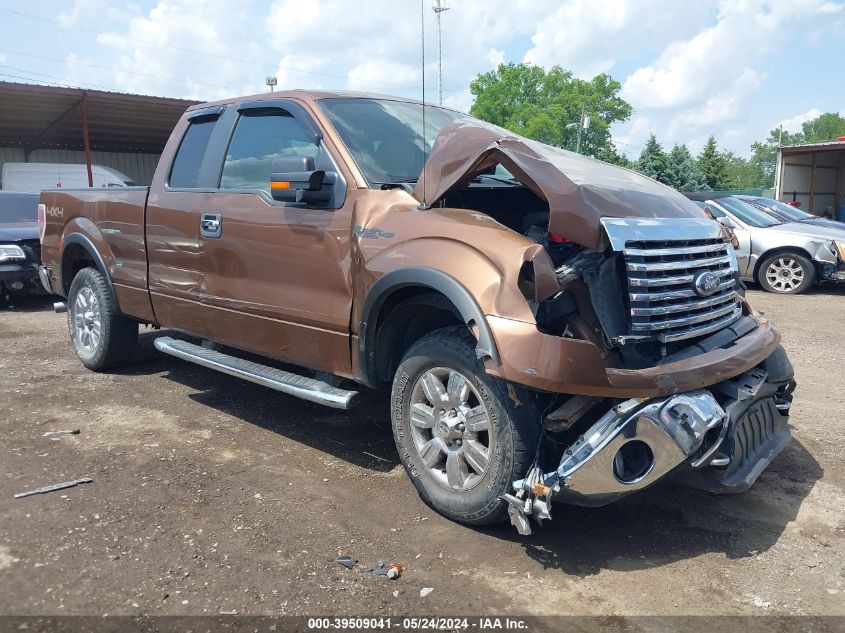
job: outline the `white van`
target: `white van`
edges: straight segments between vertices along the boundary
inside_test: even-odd
[[[2,170],[2,180],[0,188],[7,191],[26,192],[32,192],[37,193],[45,189],[64,188],[72,189],[79,188],[88,188],[88,176],[86,164],[32,163],[4,163]],[[135,184],[128,176],[110,168],[99,165],[92,165],[93,187],[97,188],[106,187],[121,187],[134,186]]]

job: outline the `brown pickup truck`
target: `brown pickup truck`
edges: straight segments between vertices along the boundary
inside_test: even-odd
[[[453,520],[484,525],[509,517],[522,534],[530,532],[529,518],[548,519],[551,500],[600,506],[671,474],[718,493],[746,490],[790,439],[787,420],[795,384],[777,329],[746,302],[734,251],[722,228],[680,194],[639,174],[532,141],[454,111],[399,99],[351,93],[293,90],[190,107],[171,134],[150,187],[42,193],[42,284],[65,298],[72,347],[86,367],[100,371],[131,361],[140,324],[186,333],[191,337],[160,336],[154,343],[162,352],[327,406],[352,408],[359,386],[390,391],[393,434],[402,463],[424,501]]]

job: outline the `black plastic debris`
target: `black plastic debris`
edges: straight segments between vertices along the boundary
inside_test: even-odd
[[[351,569],[359,562],[351,557],[346,555],[342,555],[332,561],[342,565],[350,569]]]

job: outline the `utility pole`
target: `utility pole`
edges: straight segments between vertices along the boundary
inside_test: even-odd
[[[582,134],[584,130],[589,128],[591,120],[590,116],[585,115],[585,105],[582,105],[582,110],[578,123],[571,123],[565,126],[566,131],[577,127],[578,131],[576,146],[576,153],[580,153],[580,150],[582,138]]]
[[[277,77],[275,76],[267,76],[265,82],[266,84],[269,88],[269,92],[273,92],[274,88],[277,84]]]
[[[438,35],[438,84],[439,104],[442,105],[442,38],[441,15],[444,12],[450,10],[449,0],[432,0],[432,9],[436,15]]]

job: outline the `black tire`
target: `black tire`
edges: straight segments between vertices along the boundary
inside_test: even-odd
[[[757,274],[758,283],[766,291],[779,294],[799,294],[805,292],[816,283],[817,272],[813,262],[803,255],[793,252],[782,252],[767,256],[760,263]],[[778,270],[783,270],[786,275],[793,275],[782,278],[778,276]],[[801,274],[800,282],[796,283],[795,274]]]
[[[533,394],[525,388],[509,384],[487,374],[475,354],[476,340],[465,327],[448,327],[426,335],[411,346],[397,369],[392,386],[391,411],[394,438],[403,466],[424,502],[438,512],[464,524],[483,525],[500,522],[507,517],[507,505],[500,497],[511,490],[511,482],[525,475],[535,458],[541,427]],[[424,374],[441,369],[448,372],[457,371],[468,382],[471,391],[469,403],[475,408],[483,404],[487,414],[488,432],[472,435],[477,441],[486,442],[488,458],[483,475],[474,470],[469,473],[476,483],[466,490],[451,490],[438,473],[424,464],[411,427],[411,402]],[[441,419],[435,413],[436,421],[430,431],[432,439]],[[463,435],[467,450],[473,440]],[[444,463],[449,452],[443,450]],[[415,427],[414,431],[419,434],[424,432]],[[447,477],[444,465],[442,478]]]
[[[136,347],[138,335],[138,323],[119,314],[112,293],[104,276],[96,269],[88,267],[79,271],[74,278],[68,294],[68,326],[72,346],[83,365],[91,370],[100,371],[126,364],[130,361]],[[99,330],[94,330],[85,315],[92,314],[79,304],[81,294],[85,305],[95,305],[98,310],[99,322]],[[80,320],[87,325],[89,332],[99,331],[97,338],[82,335],[76,325]],[[92,295],[96,303],[91,302]]]

